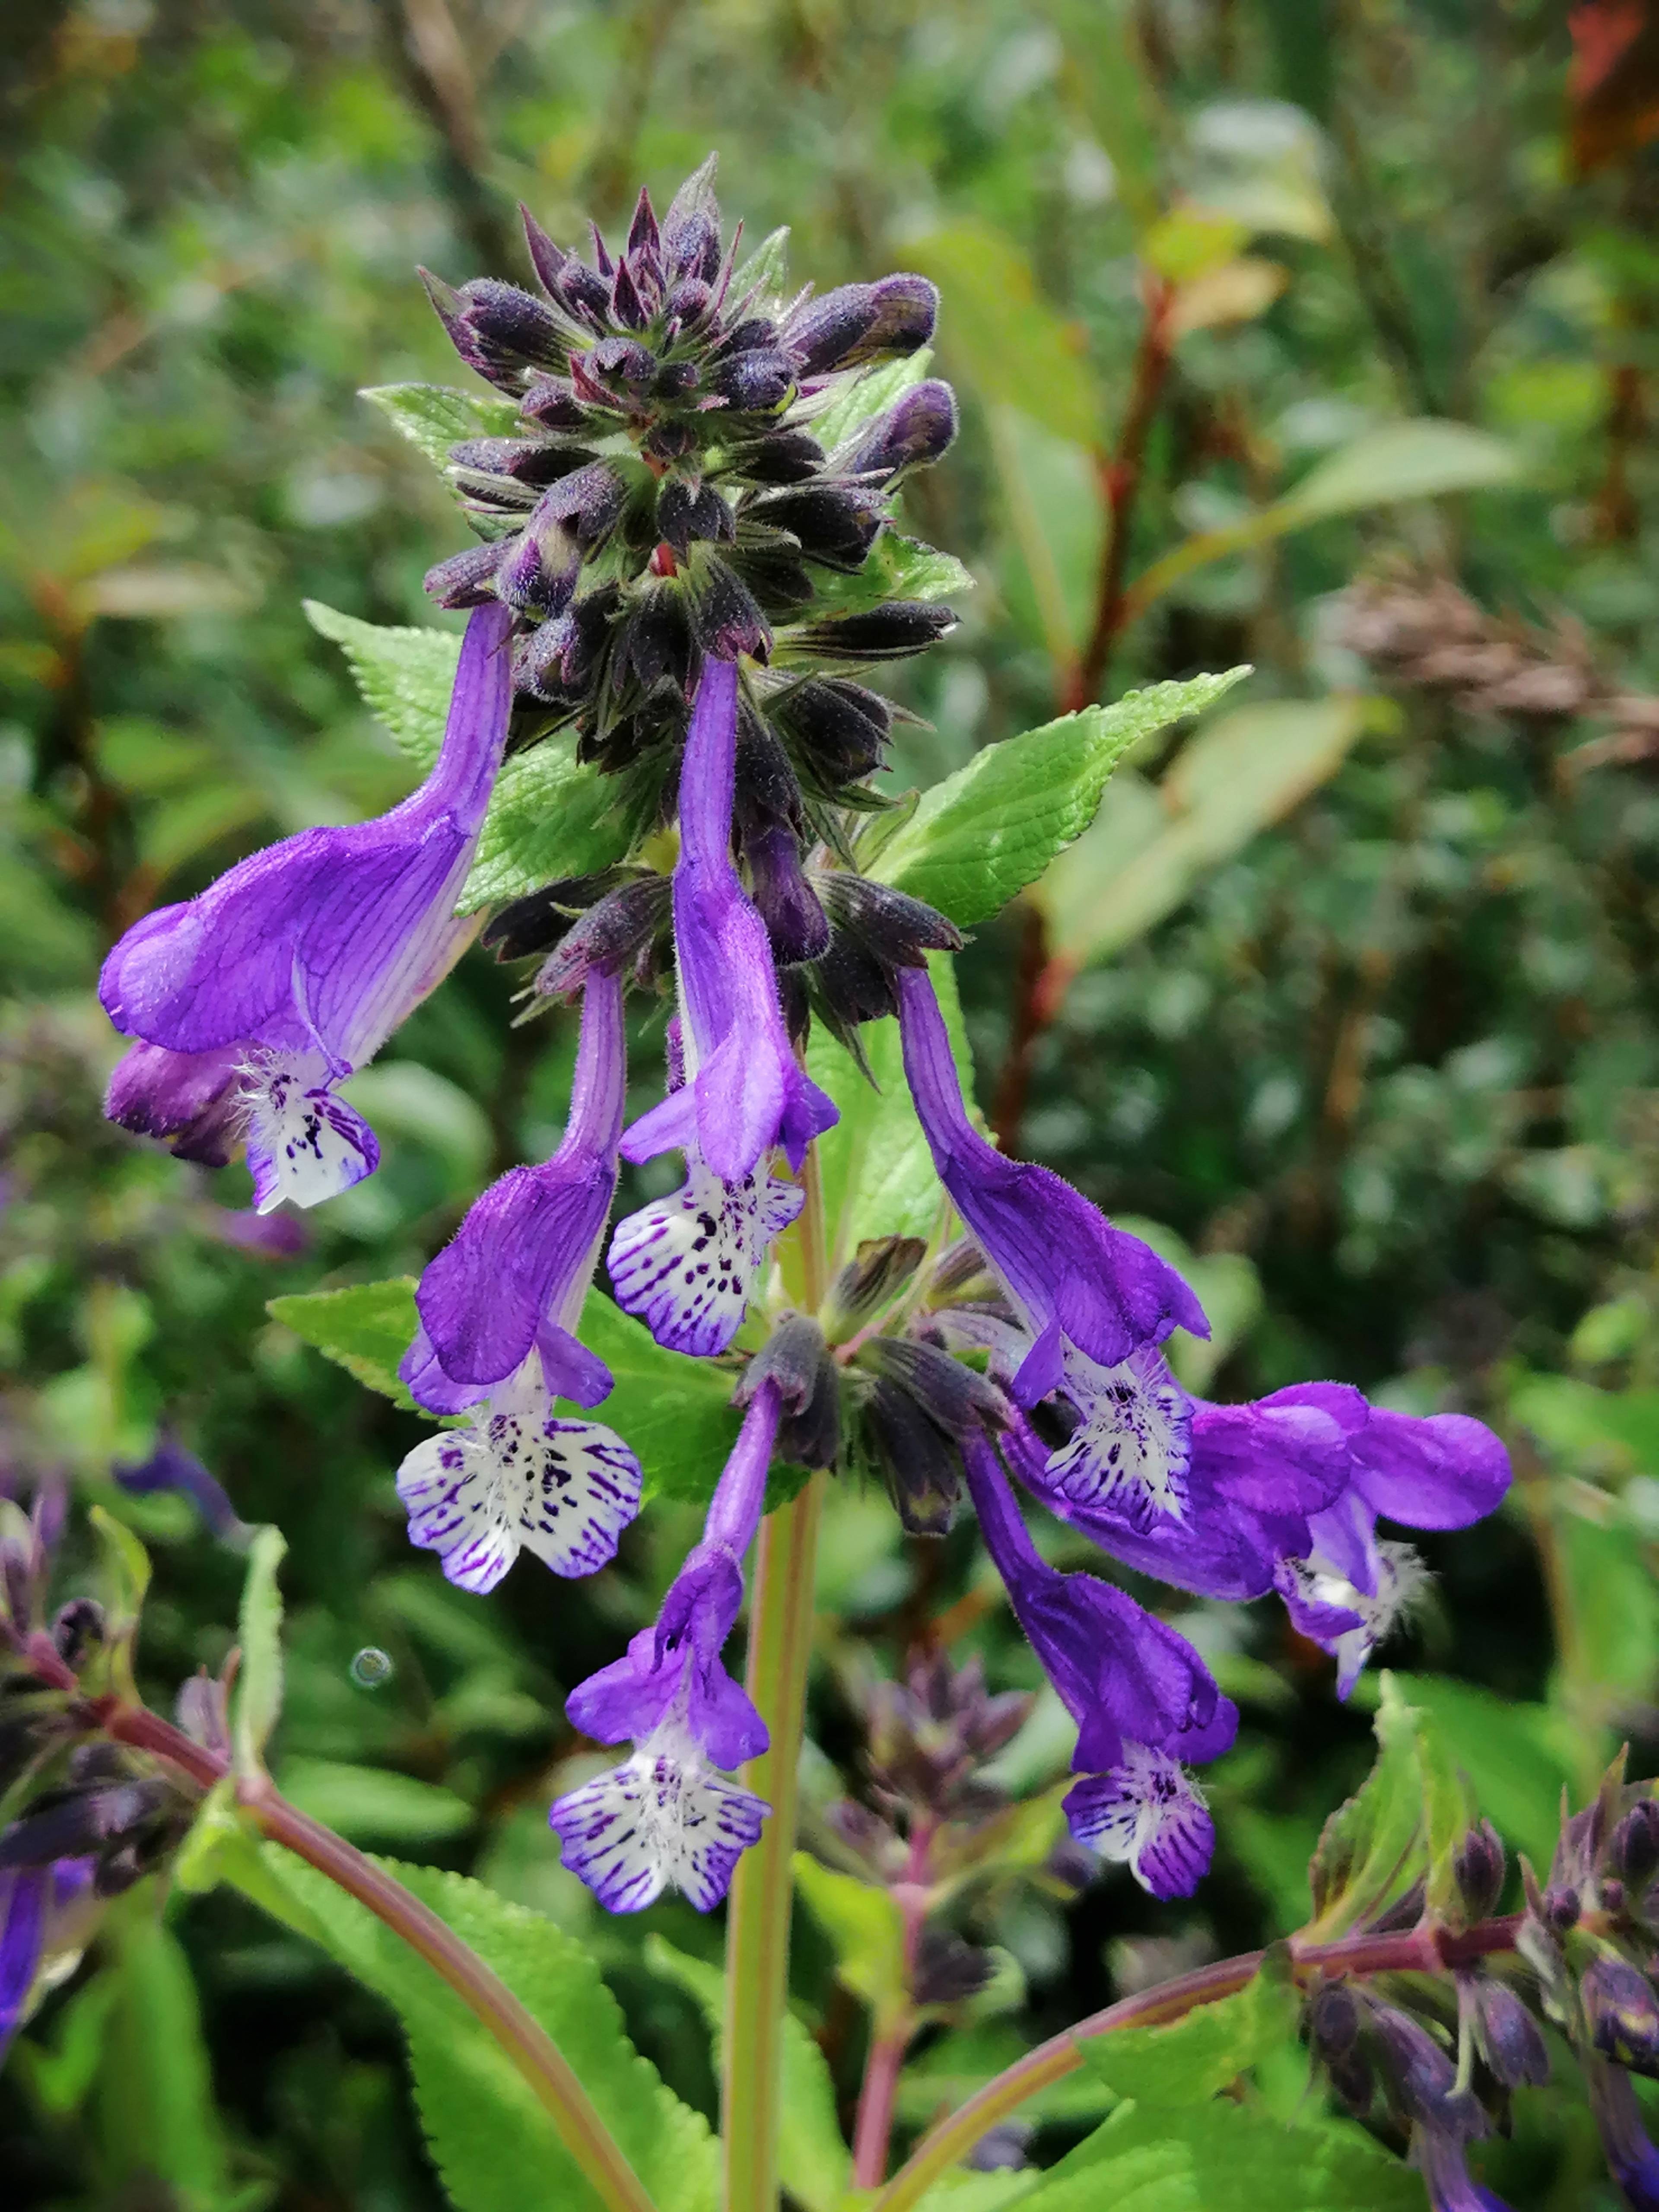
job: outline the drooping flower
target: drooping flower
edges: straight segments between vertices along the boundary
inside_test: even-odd
[[[444,1431],[419,1443],[399,1468],[398,1492],[409,1510],[411,1541],[441,1553],[447,1578],[476,1592],[492,1589],[526,1546],[562,1576],[586,1575],[607,1563],[640,1504],[641,1471],[629,1448],[608,1426],[556,1416],[552,1401],[562,1395],[590,1410],[608,1395],[613,1380],[606,1365],[575,1334],[615,1192],[626,1076],[622,980],[613,972],[593,969],[586,984],[570,1114],[563,1138],[549,1162],[512,1170],[475,1201],[453,1240],[426,1268],[415,1296],[421,1326],[399,1369],[414,1397],[434,1413],[471,1412],[471,1427]]]
[[[681,1188],[623,1220],[614,1232],[607,1262],[618,1303],[643,1319],[660,1344],[703,1357],[725,1349],[740,1325],[773,1240],[799,1212],[802,1190],[771,1173],[770,1157],[778,1147],[799,1170],[808,1144],[838,1119],[834,1103],[799,1067],[785,1027],[767,927],[738,876],[731,852],[738,673],[732,662],[709,660],[701,680],[686,744],[678,802],[681,844],[672,893],[685,1079],[626,1133],[622,1153],[635,1164],[676,1148],[685,1154],[687,1178]]]
[[[1079,1727],[1073,1768],[1085,1776],[1064,1801],[1074,1835],[1102,1855],[1127,1863],[1140,1884],[1162,1899],[1190,1894],[1208,1867],[1215,1832],[1204,1800],[1184,1766],[1218,1757],[1231,1746],[1238,1717],[1188,1643],[1117,1589],[1086,1574],[1064,1574],[1045,1564],[1036,1550],[991,1445],[971,1436],[963,1444],[963,1464],[980,1525],[1018,1621],[1059,1696]]]
[[[974,1128],[963,1101],[945,1025],[927,970],[906,966],[894,973],[907,1079],[937,1170],[975,1243],[995,1270],[1033,1341],[1010,1383],[1019,1402],[1027,1406],[1066,1385],[1068,1367],[1079,1373],[1079,1357],[1100,1370],[1116,1370],[1144,1347],[1161,1343],[1177,1325],[1205,1336],[1209,1331],[1199,1302],[1179,1275],[1139,1238],[1115,1228],[1079,1194],[1047,1168],[1004,1158]]]
[[[1626,2070],[1588,2051],[1582,2054],[1587,2090],[1609,2172],[1634,2212],[1659,2212],[1659,2149],[1646,2133],[1634,2088]]]
[[[549,1820],[563,1843],[563,1862],[614,1911],[641,1910],[669,1887],[679,1888],[699,1910],[708,1911],[725,1894],[740,1854],[757,1839],[768,1806],[728,1772],[768,1749],[768,1729],[745,1692],[727,1673],[720,1656],[743,1600],[742,1561],[759,1522],[769,1464],[786,1401],[778,1378],[768,1374],[750,1395],[743,1426],[710,1504],[703,1534],[667,1594],[656,1624],[635,1635],[624,1656],[576,1687],[566,1704],[573,1724],[600,1742],[635,1744],[628,1760],[564,1796],[553,1805]]]
[[[339,1083],[368,1063],[408,1012],[446,975],[477,927],[453,912],[472,861],[505,741],[510,706],[509,614],[492,605],[469,621],[440,756],[427,781],[390,813],[362,823],[308,830],[243,860],[195,899],[155,910],[129,930],[104,963],[99,995],[116,1029],[138,1040],[112,1076],[106,1110],[125,1127],[171,1139],[186,1157],[222,1165],[239,1134],[244,1139],[261,1212],[287,1199],[307,1207],[351,1186],[378,1164],[378,1145],[367,1121],[336,1092]]]

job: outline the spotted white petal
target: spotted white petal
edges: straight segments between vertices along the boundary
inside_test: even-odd
[[[743,1322],[772,1242],[797,1217],[805,1197],[800,1186],[773,1176],[763,1164],[737,1183],[725,1184],[694,1154],[687,1155],[688,1178],[680,1189],[622,1220],[614,1233],[606,1261],[618,1304],[644,1321],[659,1344],[701,1358],[725,1351]]]
[[[658,1730],[626,1761],[555,1802],[549,1821],[562,1840],[563,1864],[588,1885],[608,1911],[640,1911],[669,1888],[678,1888],[699,1911],[709,1911],[726,1893],[738,1856],[757,1840],[769,1805],[708,1764],[681,1723],[674,1719]]]
[[[471,1427],[442,1432],[422,1442],[404,1459],[398,1477],[398,1493],[409,1512],[410,1541],[441,1553],[445,1576],[459,1586],[482,1594],[495,1587],[524,1547],[534,1551],[557,1575],[572,1577],[596,1571],[614,1556],[619,1534],[638,1511],[642,1481],[638,1461],[617,1433],[598,1423],[555,1418],[544,1395],[529,1405],[504,1391],[475,1410]]]
[[[1210,1864],[1214,1843],[1214,1826],[1202,1792],[1178,1761],[1164,1752],[1133,1741],[1125,1742],[1122,1762],[1105,1774],[1084,1778],[1066,1796],[1065,1807],[1074,1837],[1106,1859],[1127,1864],[1135,1879],[1154,1895],[1164,1899],[1192,1894]]]
[[[1081,1417],[1068,1442],[1049,1457],[1047,1471],[1065,1497],[1078,1506],[1113,1509],[1143,1533],[1161,1520],[1186,1521],[1188,1516],[1192,1404],[1157,1350],[1145,1346],[1117,1367],[1103,1368],[1068,1342],[1063,1351],[1065,1389]]]
[[[1359,1625],[1341,1632],[1326,1644],[1338,1662],[1338,1694],[1346,1700],[1371,1656],[1419,1601],[1431,1577],[1415,1547],[1397,1541],[1373,1540],[1371,1565],[1376,1589],[1367,1595],[1316,1553],[1307,1560],[1289,1563],[1298,1594],[1310,1607],[1334,1609],[1358,1615]]]
[[[379,1161],[379,1145],[368,1123],[332,1091],[326,1065],[318,1054],[269,1054],[245,1070],[243,1080],[247,1109],[246,1158],[253,1179],[257,1212],[264,1215],[285,1200],[308,1208],[349,1188],[374,1171]]]

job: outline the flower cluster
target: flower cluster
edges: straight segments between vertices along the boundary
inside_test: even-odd
[[[744,1422],[703,1530],[651,1628],[568,1699],[571,1722],[627,1759],[553,1807],[565,1859],[616,1910],[639,1908],[672,1884],[712,1907],[768,1810],[733,1771],[767,1748],[763,1719],[724,1667],[771,1462],[879,1473],[911,1531],[940,1534],[969,1498],[1021,1626],[1079,1731],[1067,1811],[1075,1838],[1164,1898],[1189,1893],[1209,1865],[1214,1828],[1192,1771],[1231,1744],[1237,1717],[1192,1646],[1111,1582],[1046,1564],[1013,1484],[1122,1565],[1187,1592],[1241,1601],[1278,1590],[1299,1629],[1336,1655],[1344,1692],[1422,1577],[1413,1556],[1378,1527],[1459,1528],[1494,1508],[1509,1478],[1502,1446],[1476,1421],[1375,1409],[1347,1385],[1310,1382],[1243,1407],[1193,1400],[1164,1358],[1174,1330],[1207,1333],[1200,1305],[1179,1273],[1048,1170],[1000,1155],[975,1126],[927,963],[962,941],[943,915],[861,875],[853,862],[890,710],[845,672],[931,642],[951,617],[891,588],[918,550],[890,531],[892,487],[949,444],[955,411],[945,386],[911,378],[860,411],[858,379],[917,352],[933,328],[932,288],[906,275],[782,303],[732,272],[705,167],[659,221],[642,197],[622,255],[580,261],[527,226],[542,298],[490,280],[433,295],[463,358],[514,405],[514,432],[456,447],[449,471],[482,541],[428,579],[441,602],[471,610],[440,758],[421,789],[381,820],[295,836],[129,931],[105,966],[103,1003],[133,1044],[110,1086],[113,1117],[210,1163],[245,1142],[260,1206],[316,1203],[371,1171],[376,1140],[338,1089],[447,971],[478,925],[454,917],[505,752],[574,723],[584,756],[650,800],[629,818],[678,833],[672,872],[645,835],[606,877],[546,885],[493,918],[501,957],[538,958],[538,994],[582,1001],[571,1110],[552,1158],[513,1169],[482,1194],[422,1277],[403,1382],[447,1426],[410,1452],[397,1478],[411,1535],[462,1589],[489,1591],[526,1547],[562,1577],[603,1568],[641,1505],[641,1468],[622,1434],[593,1419],[613,1380],[581,1327],[602,1255],[617,1304],[673,1352],[728,1362]],[[801,1051],[812,1018],[855,1046],[860,1024],[896,1013],[915,1113],[963,1237],[924,1274],[914,1238],[863,1247],[813,1314],[786,1308],[773,1249],[803,1210],[807,1152],[838,1117]],[[672,975],[665,1095],[628,1125],[625,993]],[[683,1158],[681,1185],[611,1224],[621,1161]]]

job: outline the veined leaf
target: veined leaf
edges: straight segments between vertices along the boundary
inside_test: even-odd
[[[334,1959],[394,2008],[407,2033],[416,2099],[434,2161],[459,2212],[592,2212],[600,2202],[565,2148],[550,2117],[512,2063],[447,1985],[366,1907],[276,1845],[262,1854],[306,1910]],[[544,1917],[507,1903],[476,1881],[430,1869],[381,1862],[493,1970],[545,2029],[583,2085],[646,2190],[667,2212],[715,2212],[719,2184],[718,2151],[704,2120],[677,2099],[627,2039],[619,2009],[587,1952]]]
[[[94,2094],[93,2115],[106,2188],[123,2195],[121,2185],[159,2187],[192,2212],[229,2212],[233,2195],[193,1977],[180,1945],[159,1917],[153,1885],[146,1884],[111,1918],[110,1937],[115,1955],[114,1988],[103,2023],[102,2058]]]
[[[811,619],[860,612],[895,599],[939,604],[972,590],[975,578],[953,556],[890,529],[882,532],[858,572],[845,575],[825,573],[818,580]]]
[[[728,1403],[735,1378],[732,1370],[659,1346],[644,1326],[595,1289],[584,1305],[580,1333],[583,1342],[610,1365],[617,1387],[595,1416],[618,1430],[641,1462],[647,1498],[661,1496],[701,1504],[709,1498],[738,1431],[741,1418]]]
[[[519,410],[512,401],[494,394],[418,383],[363,388],[358,395],[383,410],[397,429],[428,458],[442,467],[453,444],[468,438],[511,435],[521,426]]]
[[[1250,1983],[1233,1995],[1196,2008],[1176,2022],[1079,2039],[1077,2046],[1088,2067],[1115,2095],[1155,2106],[1201,2104],[1222,2091],[1270,2051],[1294,2039],[1301,2003],[1289,1972],[1287,1954],[1271,1954]]]
[[[787,2192],[810,2212],[835,2212],[850,2181],[851,2159],[839,2126],[833,2081],[818,2045],[792,2011],[784,2011],[781,2042],[780,2178]],[[647,1939],[645,1960],[654,1974],[679,1984],[700,2007],[718,2054],[724,2032],[726,1979],[720,1969],[677,1950],[657,1935]]]
[[[1422,1711],[1406,1703],[1391,1674],[1383,1671],[1376,1725],[1378,1757],[1361,1790],[1328,1820],[1309,1870],[1315,1917],[1305,1933],[1314,1941],[1330,1941],[1361,1923],[1374,1920],[1401,1899],[1419,1879],[1425,1882],[1428,1904],[1444,1917],[1455,1910],[1456,1893],[1451,1876],[1451,1855],[1475,1814],[1472,1795]]]
[[[361,1382],[409,1411],[420,1410],[397,1374],[398,1366],[415,1334],[418,1319],[414,1301],[416,1279],[405,1277],[322,1291],[287,1295],[266,1302],[270,1316]]]
[[[1054,856],[1090,827],[1112,770],[1126,751],[1144,738],[1207,707],[1249,672],[1239,667],[1224,674],[1164,684],[1127,695],[1109,707],[1096,706],[981,750],[963,769],[926,793],[912,817],[880,848],[870,871],[875,877],[938,908],[962,927],[983,921],[1044,872]]]

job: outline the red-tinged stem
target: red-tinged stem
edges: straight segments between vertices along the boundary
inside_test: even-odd
[[[523,2004],[435,1913],[391,1875],[337,1835],[286,1801],[266,1778],[252,1778],[239,1784],[239,1802],[264,1835],[287,1848],[367,1906],[442,1978],[513,2061],[554,2122],[558,2135],[610,2212],[653,2212],[653,2203],[565,2057]],[[230,1764],[148,1710],[106,1698],[86,1707],[88,1720],[111,1737],[167,1761],[206,1790],[226,1778]]]
[[[903,2004],[890,2021],[878,2020],[868,2053],[854,2127],[852,2179],[854,2188],[878,2188],[886,2179],[897,2087],[905,2057],[916,2028],[914,2004],[915,1975],[929,1902],[929,1856],[935,1827],[931,1820],[919,1820],[911,1835],[909,1856],[902,1878],[890,1892],[901,1911],[903,1930],[902,1962]]]
[[[867,2212],[905,2212],[987,2133],[1032,2095],[1064,2078],[1084,2063],[1081,2042],[1124,2028],[1163,2026],[1243,1988],[1261,1965],[1265,1954],[1255,1952],[1212,1964],[1121,2002],[1042,2044],[980,2090],[925,2137]],[[1394,1935],[1360,1935],[1325,1943],[1291,1943],[1292,1966],[1298,1980],[1320,1974],[1370,1974],[1389,1972],[1437,1972],[1472,1963],[1480,1958],[1514,1948],[1522,1917],[1517,1914],[1484,1922],[1462,1933],[1424,1926]]]

